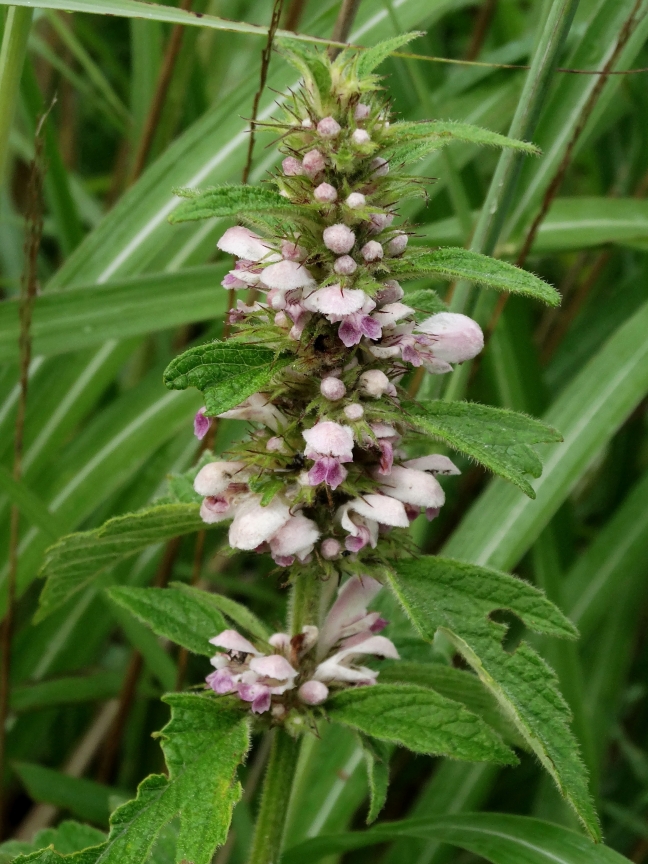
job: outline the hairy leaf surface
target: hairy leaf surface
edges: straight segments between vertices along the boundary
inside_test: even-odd
[[[411,41],[425,34],[419,32],[408,32],[380,42],[359,54],[357,65],[357,74],[359,78],[362,78],[370,73],[386,60],[391,54]]]
[[[59,607],[98,576],[104,573],[120,561],[152,544],[197,531],[205,527],[199,515],[199,506],[195,504],[164,504],[110,519],[103,526],[92,530],[68,535],[47,550],[40,574],[47,579],[41,595],[36,620],[41,620]]]
[[[155,633],[168,639],[194,653],[213,657],[215,650],[208,640],[227,628],[225,621],[214,605],[202,600],[202,596],[208,598],[207,592],[191,588],[186,592],[172,587],[166,588],[117,586],[107,590],[110,598],[125,608],[150,627]]]
[[[326,702],[327,713],[332,720],[349,726],[377,739],[400,744],[415,752],[448,756],[469,761],[493,761],[503,764],[515,764],[517,760],[497,735],[482,720],[458,703],[450,700],[431,690],[413,685],[378,684],[372,687],[349,689],[336,694]]]
[[[514,613],[533,631],[549,635],[574,639],[576,631],[570,621],[537,589],[521,580],[501,572],[449,559],[427,557],[414,561],[398,561],[397,572],[389,577],[393,589],[422,637],[431,642],[438,628],[446,635],[492,693],[550,774],[589,832],[596,839],[600,839],[599,823],[589,794],[586,771],[579,757],[577,742],[569,727],[570,712],[559,691],[555,674],[527,643],[522,642],[512,654],[502,649],[502,640],[507,628],[489,618],[494,611],[504,609]]]
[[[432,138],[447,139],[469,143],[515,149],[533,155],[539,155],[540,151],[535,145],[506,136],[471,124],[448,120],[425,120],[417,122],[401,122],[393,123],[389,128],[389,133],[398,141],[428,137]]]
[[[368,825],[374,822],[385,805],[389,783],[389,764],[392,748],[386,743],[365,736],[361,737],[367,771],[370,799],[370,805],[366,821]]]
[[[464,453],[495,473],[514,483],[532,499],[536,493],[524,475],[539,477],[542,472],[542,463],[531,445],[543,442],[557,442],[562,440],[561,435],[543,422],[520,413],[469,402],[446,402],[439,400],[420,403],[407,402],[402,405],[411,421],[420,431],[445,441],[453,448]]]
[[[189,596],[200,593],[200,603],[207,607],[212,607],[224,615],[245,631],[260,640],[267,641],[272,631],[252,612],[245,606],[226,596],[218,593],[205,592],[180,582],[172,582],[170,586]]]
[[[390,269],[394,275],[402,277],[420,277],[427,274],[436,275],[449,280],[464,279],[495,290],[508,292],[533,298],[551,306],[559,306],[561,298],[555,288],[530,272],[503,261],[458,247],[443,247],[435,250],[416,249],[390,263]]]
[[[237,406],[247,398],[269,384],[276,372],[290,362],[292,358],[276,358],[273,352],[266,348],[238,343],[213,342],[189,349],[170,363],[164,374],[164,383],[170,389],[183,390],[189,387],[195,387],[204,392],[208,416],[217,415]]]
[[[289,200],[273,190],[260,186],[225,185],[210,188],[192,195],[175,209],[169,217],[171,224],[217,217],[236,216],[255,212],[280,213],[287,210],[295,211],[295,205]]]

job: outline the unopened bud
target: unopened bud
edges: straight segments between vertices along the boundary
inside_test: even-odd
[[[334,271],[340,275],[351,275],[357,268],[357,263],[350,255],[344,255],[338,258],[337,258],[334,264]]]
[[[327,399],[331,401],[337,401],[343,398],[346,393],[346,388],[343,382],[337,378],[333,377],[327,377],[322,380],[320,387],[321,394]]]
[[[365,206],[366,202],[366,198],[363,194],[356,192],[352,192],[347,198],[345,203],[352,209],[357,209]]]
[[[327,686],[322,682],[315,680],[311,680],[306,682],[299,688],[298,693],[299,697],[305,704],[314,706],[324,703],[328,697],[329,691]]]
[[[385,305],[400,301],[404,296],[404,291],[397,281],[393,280],[388,280],[383,283],[383,287],[377,292],[374,298],[379,305]]]
[[[360,121],[366,119],[370,114],[370,106],[359,102],[355,109],[354,115],[356,120]]]
[[[335,137],[341,132],[341,127],[333,117],[329,116],[320,120],[317,126],[317,131],[321,136],[329,138]]]
[[[304,174],[304,170],[301,162],[296,157],[286,157],[282,162],[282,168],[285,175],[290,176],[298,176]]]
[[[373,170],[373,176],[377,177],[386,176],[389,172],[389,166],[388,161],[381,157],[376,157],[371,161],[370,166]]]
[[[387,226],[388,222],[388,214],[382,213],[375,213],[370,215],[371,229],[371,233],[375,234],[379,233]]]
[[[408,244],[408,236],[404,233],[400,233],[390,240],[386,247],[388,255],[393,256],[399,255],[404,251]]]
[[[364,414],[364,410],[362,406],[356,402],[352,404],[348,405],[344,408],[344,414],[349,420],[356,421],[362,418]]]
[[[320,552],[323,558],[327,560],[333,560],[339,557],[342,550],[342,545],[336,538],[327,538],[322,543],[320,547]]]
[[[380,370],[375,369],[366,371],[360,376],[359,381],[360,389],[369,396],[375,398],[379,398],[390,390],[391,386],[390,382],[386,374]]]
[[[325,246],[335,253],[341,255],[350,251],[355,243],[355,233],[343,223],[327,227],[323,232],[323,238]]]
[[[332,203],[336,201],[338,196],[337,191],[333,186],[327,183],[321,183],[314,191],[314,197],[318,202],[325,203]]]
[[[305,154],[302,164],[303,170],[308,176],[313,177],[324,170],[326,162],[323,155],[316,149],[314,149]]]
[[[360,146],[370,142],[371,140],[369,133],[363,129],[356,129],[353,133],[351,137],[352,142],[356,145]]]
[[[376,241],[369,241],[361,248],[361,253],[365,261],[370,262],[376,261],[382,259],[384,254],[382,245]]]

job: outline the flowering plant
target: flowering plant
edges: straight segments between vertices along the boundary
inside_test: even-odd
[[[599,830],[566,708],[550,669],[524,641],[511,655],[501,647],[506,628],[489,616],[500,608],[513,612],[533,631],[573,639],[575,628],[539,590],[505,573],[451,559],[419,555],[408,528],[416,518],[435,519],[445,502],[444,484],[461,471],[444,450],[448,446],[534,494],[527,476],[539,477],[542,465],[531,445],[561,440],[558,432],[530,417],[472,403],[416,399],[417,368],[439,377],[480,354],[485,338],[477,321],[448,309],[429,284],[430,278],[467,279],[492,289],[527,294],[552,305],[559,301],[553,288],[528,272],[460,248],[429,249],[409,241],[416,233],[400,216],[401,201],[426,194],[423,180],[407,173],[410,163],[457,140],[536,152],[534,146],[460,123],[395,121],[375,69],[404,38],[362,52],[344,51],[334,60],[284,40],[280,50],[303,76],[302,86],[281,104],[282,116],[264,125],[279,138],[283,161],[266,186],[186,190],[170,221],[235,217],[216,245],[235,260],[222,288],[239,294],[229,313],[230,339],[191,347],[168,366],[163,380],[170,389],[199,388],[205,400],[193,423],[197,438],[205,439],[216,417],[250,421],[250,433],[217,459],[207,450],[193,476],[193,490],[113,523],[103,538],[160,539],[227,523],[229,549],[270,556],[292,596],[284,632],[272,632],[244,607],[184,584],[161,588],[112,588],[109,595],[160,634],[212,661],[203,692],[168,695],[173,718],[161,735],[170,775],[152,775],[139,788],[137,799],[115,811],[112,834],[96,860],[143,861],[165,825],[180,816],[176,859],[206,864],[227,835],[233,806],[241,795],[236,773],[248,750],[250,731],[272,730],[273,741],[250,862],[277,862],[301,743],[329,722],[357,731],[367,756],[371,791],[370,821],[378,816],[387,793],[387,747],[398,743],[413,751],[469,760],[515,764],[512,742],[537,755],[593,837]],[[443,640],[474,672],[449,668],[449,677],[490,693],[508,721],[495,729],[469,700],[462,699],[424,664],[402,663],[383,610],[401,608],[423,641]],[[59,604],[66,571],[83,572],[83,542],[76,537],[50,549],[42,614]],[[425,278],[425,287],[406,293],[402,282]]]

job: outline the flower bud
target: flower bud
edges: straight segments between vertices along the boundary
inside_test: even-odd
[[[383,287],[376,293],[375,298],[378,305],[385,305],[400,301],[404,296],[404,292],[399,283],[394,280],[388,280],[383,283]]]
[[[359,102],[355,109],[354,116],[357,121],[361,121],[368,118],[370,114],[370,106]]]
[[[351,138],[352,142],[356,145],[361,146],[370,142],[371,140],[369,133],[363,129],[356,129],[352,134]]]
[[[303,170],[309,177],[313,177],[324,170],[326,162],[323,155],[317,149],[313,149],[305,154],[302,164]]]
[[[376,261],[382,259],[384,254],[382,245],[376,241],[369,241],[362,247],[361,252],[365,261],[370,262]]]
[[[399,255],[404,251],[408,244],[408,236],[404,233],[400,233],[393,237],[386,246],[388,255],[393,256]]]
[[[337,378],[333,377],[327,377],[322,380],[320,387],[321,394],[327,399],[331,401],[336,401],[342,399],[346,393],[346,388],[343,382]]]
[[[344,224],[335,224],[324,229],[323,234],[324,243],[328,249],[339,255],[347,253],[352,249],[356,239],[353,231]]]
[[[282,162],[282,167],[283,171],[286,176],[298,176],[304,174],[304,170],[301,162],[296,157],[286,157]]]
[[[277,436],[272,436],[274,437],[269,438],[266,444],[267,451],[272,452],[281,452],[284,448],[284,442],[282,438]]]
[[[289,240],[283,240],[281,244],[281,252],[284,259],[299,261],[304,260],[307,256],[307,251],[302,247]]]
[[[317,128],[318,133],[322,136],[328,138],[336,137],[341,132],[341,127],[333,117],[329,116],[319,121]]]
[[[391,384],[386,374],[380,370],[374,369],[362,373],[359,379],[359,385],[362,392],[373,398],[379,398],[391,389]]]
[[[301,685],[298,691],[299,698],[306,704],[314,706],[322,704],[328,698],[329,690],[325,684],[316,680],[310,680]]]
[[[351,275],[357,268],[357,264],[351,256],[347,255],[343,255],[336,260],[333,268],[336,273],[340,275]]]
[[[388,161],[381,157],[376,157],[371,161],[370,166],[373,170],[373,177],[379,177],[386,176],[389,172],[389,166]]]
[[[327,538],[321,543],[320,550],[322,557],[326,560],[333,560],[339,557],[342,549],[341,543],[336,538]]]
[[[356,421],[362,418],[364,414],[364,410],[362,406],[356,402],[352,404],[348,405],[344,408],[344,414],[349,420]]]
[[[315,200],[321,203],[332,203],[336,201],[338,196],[337,191],[333,186],[327,183],[321,183],[313,192]]]
[[[312,128],[313,124],[312,120],[308,117],[307,117],[302,120],[301,124],[303,128]]]
[[[370,220],[371,226],[370,230],[372,234],[376,234],[381,232],[387,225],[389,220],[388,214],[382,213],[375,213],[370,215]]]
[[[356,192],[352,192],[347,198],[345,203],[352,209],[357,209],[365,206],[366,202],[366,198],[363,194]]]
[[[449,363],[460,363],[473,358],[482,350],[484,343],[483,333],[479,325],[469,317],[459,313],[444,312],[433,315],[416,326],[416,331],[434,337],[434,356]]]

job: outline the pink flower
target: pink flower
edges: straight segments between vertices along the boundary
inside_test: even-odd
[[[281,244],[281,253],[284,259],[295,261],[303,261],[307,256],[307,251],[302,247],[290,240],[283,240]]]
[[[413,314],[414,310],[405,304],[397,302],[384,304],[381,308],[375,311],[373,315],[374,319],[384,328],[393,326],[400,320]]]
[[[311,486],[316,486],[324,482],[334,490],[347,478],[348,472],[336,457],[328,456],[320,456],[316,458],[315,463],[308,473],[308,481]]]
[[[304,298],[303,304],[306,309],[312,312],[318,312],[325,315],[331,323],[342,320],[346,316],[360,311],[367,312],[371,311],[376,306],[363,290],[342,288],[338,283],[316,290]]]
[[[302,684],[298,691],[298,696],[305,704],[313,706],[319,705],[325,702],[329,694],[329,690],[326,685],[319,681],[312,679]]]
[[[316,523],[299,513],[289,518],[273,536],[270,541],[270,548],[273,558],[291,558],[295,556],[302,562],[312,553],[315,544],[321,535]]]
[[[269,288],[281,289],[285,291],[305,287],[311,287],[315,285],[315,281],[307,268],[297,261],[291,260],[282,260],[268,266],[262,271],[261,278],[261,282]]]
[[[333,268],[335,273],[339,275],[351,275],[357,268],[357,264],[351,256],[347,255],[344,255],[336,259]]]
[[[442,312],[434,315],[417,325],[416,331],[425,335],[434,340],[432,344],[434,357],[448,363],[460,363],[473,358],[483,349],[484,342],[482,330],[476,322],[467,316],[458,313]]]
[[[380,370],[372,369],[362,373],[358,379],[358,383],[361,391],[368,396],[375,398],[379,398],[386,394],[392,395],[396,395],[396,391],[394,386],[389,380],[386,374]]]
[[[290,511],[288,506],[278,495],[265,507],[260,504],[261,496],[251,495],[238,506],[232,523],[229,530],[229,545],[233,548],[250,551],[271,540],[274,536],[290,518]]]
[[[370,114],[370,106],[366,104],[362,103],[358,103],[356,107],[354,112],[354,116],[357,121],[361,121],[367,119]]]
[[[366,206],[366,197],[362,193],[354,192],[347,197],[345,202],[348,207],[352,209],[357,209]]]
[[[446,498],[442,488],[436,479],[430,474],[410,468],[399,466],[393,466],[388,476],[381,480],[381,487],[389,496],[409,505],[426,508],[435,508],[443,506]]]
[[[208,463],[201,468],[194,481],[194,489],[200,496],[217,496],[226,491],[232,482],[246,482],[247,474],[244,463],[235,461],[217,461]]]
[[[322,183],[318,186],[317,186],[313,193],[315,200],[321,203],[332,203],[336,201],[338,196],[337,191],[333,186],[327,183]]]
[[[266,258],[272,250],[268,244],[258,235],[243,226],[234,226],[226,231],[217,243],[219,249],[240,258],[257,262],[263,259],[270,260],[270,258]],[[278,260],[279,256],[274,253],[274,260]]]
[[[329,376],[323,379],[320,385],[320,392],[325,398],[331,401],[338,401],[344,397],[346,393],[346,388],[343,382],[338,378]]]
[[[404,232],[400,232],[387,243],[386,250],[388,255],[394,257],[400,255],[404,251],[408,244],[408,236]]]
[[[354,444],[353,431],[348,427],[332,421],[319,421],[316,425],[302,433],[307,445],[305,452],[306,457],[314,459],[323,456],[335,456],[342,462],[350,462],[354,459],[352,451]]]
[[[336,518],[340,523],[342,528],[350,534],[345,544],[349,551],[356,552],[367,545],[376,546],[380,525],[394,527],[409,527],[409,521],[404,505],[399,501],[386,495],[376,494],[366,494],[361,498],[353,499],[340,507],[336,514]]]
[[[262,393],[252,395],[237,407],[222,413],[218,417],[229,419],[239,419],[262,423],[277,433],[283,427],[287,425],[287,419],[277,407]]]
[[[204,438],[209,430],[211,423],[211,418],[208,418],[205,414],[206,409],[204,405],[196,414],[194,418],[194,434],[200,441]]]
[[[339,255],[347,253],[353,248],[356,238],[354,232],[344,224],[340,223],[324,228],[323,240],[326,247],[334,253]]]
[[[283,171],[286,176],[298,176],[304,174],[304,170],[301,162],[294,157],[287,157],[282,162],[282,167]]]
[[[339,557],[342,550],[342,547],[339,541],[334,538],[327,538],[322,543],[320,547],[320,553],[325,560],[333,560]]]
[[[353,143],[358,146],[361,146],[370,142],[371,140],[369,133],[363,129],[356,129],[352,134],[351,139]]]
[[[364,335],[371,340],[377,340],[381,338],[382,332],[380,324],[371,316],[358,312],[345,317],[338,330],[338,335],[343,344],[348,348],[358,345]]]
[[[261,653],[246,639],[234,630],[225,630],[208,641],[216,647],[220,647],[229,652],[248,654],[255,656],[261,656]]]

